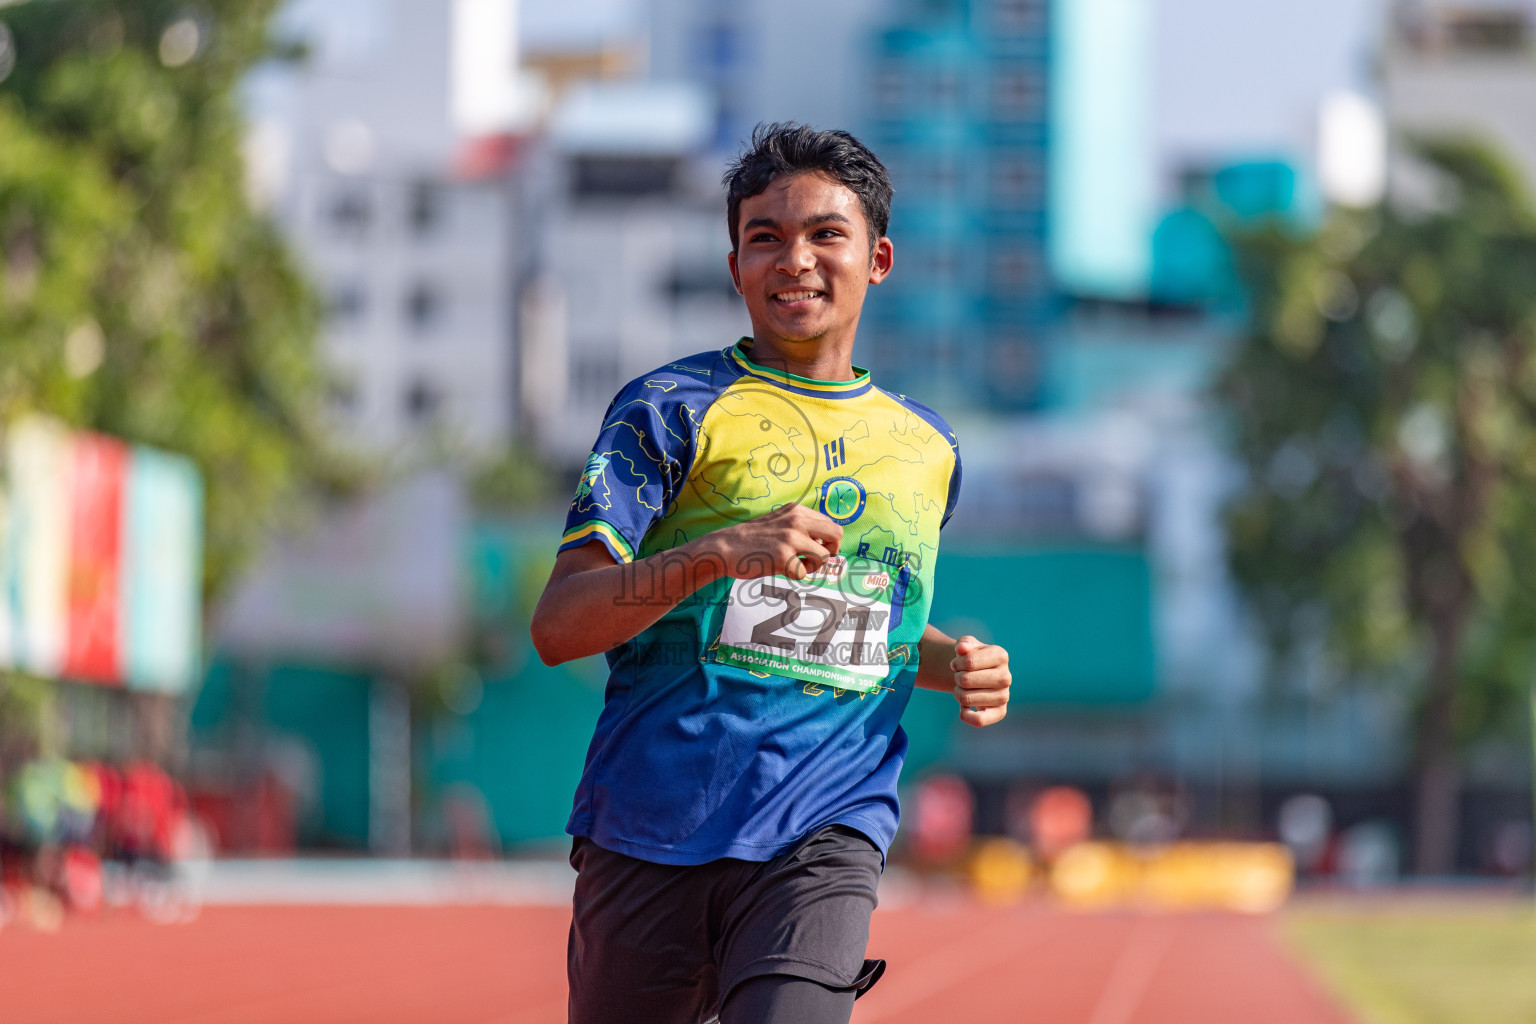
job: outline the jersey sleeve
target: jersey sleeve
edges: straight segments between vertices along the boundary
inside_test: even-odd
[[[650,393],[644,385],[632,385],[622,390],[609,409],[577,486],[559,550],[563,551],[597,539],[618,562],[633,562],[645,534],[671,504],[684,477],[691,440],[676,424],[670,424],[663,392]]]
[[[955,431],[941,415],[925,404],[905,394],[891,394],[893,398],[925,421],[951,449],[954,461],[949,481],[945,508],[940,525],[941,530],[948,523],[958,504],[962,478],[962,468],[959,444]]]
[[[949,429],[946,433],[945,439],[951,444],[954,456],[954,465],[951,474],[945,510],[941,521],[940,528],[947,524],[957,507],[960,493],[962,478],[962,463],[958,441],[953,431]]]

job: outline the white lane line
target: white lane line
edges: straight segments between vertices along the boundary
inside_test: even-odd
[[[1175,924],[1166,918],[1144,918],[1135,925],[1113,967],[1101,995],[1088,1020],[1088,1024],[1129,1024],[1138,1006],[1154,976],[1171,939]]]
[[[957,986],[968,979],[1019,957],[1021,953],[1045,940],[1046,932],[1043,928],[1021,944],[1016,936],[1026,920],[1039,926],[1040,921],[1020,916],[1010,918],[959,943],[948,944],[911,963],[892,965],[890,975],[881,981],[867,996],[856,1003],[852,1021],[856,1024],[874,1024],[892,1017],[923,1001]]]

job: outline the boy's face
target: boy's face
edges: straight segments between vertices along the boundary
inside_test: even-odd
[[[889,238],[878,238],[871,252],[869,229],[859,199],[849,188],[819,173],[805,172],[775,179],[763,193],[743,200],[739,212],[739,246],[727,259],[738,291],[743,296],[757,336],[767,333],[784,342],[812,341],[855,329],[868,286],[884,279],[892,265],[892,247]]]

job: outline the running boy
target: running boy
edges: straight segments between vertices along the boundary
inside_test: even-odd
[[[848,133],[778,123],[759,127],[726,178],[731,272],[753,323],[753,338],[668,364],[627,384],[614,399],[579,484],[557,560],[532,622],[533,642],[547,664],[605,652],[611,669],[606,696],[568,826],[578,875],[568,956],[572,1024],[697,1024],[720,1017],[724,1024],[847,1024],[854,999],[876,981],[885,964],[864,959],[877,882],[898,822],[897,777],[908,744],[898,722],[914,686],[954,692],[963,722],[985,727],[1006,714],[1010,679],[1005,650],[970,637],[950,638],[927,623],[940,527],[954,509],[962,476],[954,434],[936,413],[909,397],[882,391],[851,358],[866,289],[890,274],[894,250],[886,234],[892,191],[885,168]]]

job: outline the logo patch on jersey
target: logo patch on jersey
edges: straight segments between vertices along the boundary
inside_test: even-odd
[[[609,463],[610,459],[593,451],[588,460],[576,492],[578,498],[583,498],[591,493]]]
[[[846,525],[859,517],[864,510],[867,496],[864,487],[856,480],[850,477],[835,477],[829,479],[822,485],[819,504],[820,510],[839,525]]]
[[[825,465],[825,469],[834,469],[846,463],[846,451],[845,440],[842,436],[834,441],[822,445]]]
[[[833,583],[839,582],[847,571],[847,560],[842,556],[838,555],[830,558],[817,570],[806,575],[805,581],[813,581]]]

